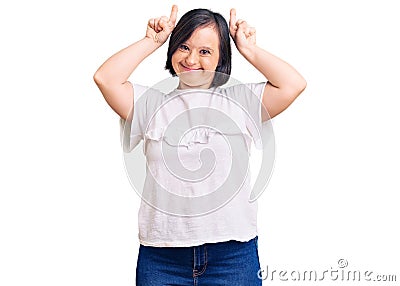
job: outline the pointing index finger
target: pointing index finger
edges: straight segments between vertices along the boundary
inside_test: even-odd
[[[169,19],[173,24],[174,26],[177,18],[178,7],[175,5],[173,5],[171,11],[170,17]]]
[[[232,8],[230,11],[230,24],[233,28],[236,24],[236,12],[235,8]]]

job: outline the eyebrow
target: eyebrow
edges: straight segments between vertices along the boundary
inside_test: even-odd
[[[211,51],[214,52],[214,49],[213,49],[208,46],[200,46],[199,49],[206,49]],[[181,43],[185,45],[191,46],[189,43],[185,42]]]
[[[207,46],[201,46],[200,49],[206,49],[211,51],[215,51],[213,49]]]

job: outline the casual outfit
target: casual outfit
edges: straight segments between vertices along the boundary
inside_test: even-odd
[[[266,83],[239,84],[222,88],[174,90],[168,93],[134,84],[135,101],[133,119],[120,121],[122,140],[125,152],[131,152],[143,139],[143,152],[147,158],[146,175],[138,217],[140,247],[137,270],[137,285],[262,285],[256,273],[260,269],[257,247],[257,201],[249,202],[251,190],[248,161],[252,141],[257,148],[262,148],[259,131],[261,124],[261,98]]]

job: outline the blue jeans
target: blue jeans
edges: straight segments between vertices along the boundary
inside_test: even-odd
[[[262,285],[262,280],[258,278],[257,274],[260,269],[260,265],[258,253],[258,236],[247,242],[232,241],[213,243],[207,243],[199,246],[187,247],[153,247],[140,245],[137,264],[136,275],[136,286],[187,286],[191,285],[200,286],[216,286],[220,285],[241,286],[253,286]]]

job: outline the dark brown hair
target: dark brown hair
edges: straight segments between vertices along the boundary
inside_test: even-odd
[[[176,73],[172,66],[172,61],[171,63],[172,56],[181,45],[183,43],[190,38],[192,34],[197,28],[209,26],[213,26],[217,32],[219,37],[219,61],[215,71],[217,72],[214,77],[211,87],[220,86],[227,82],[231,73],[231,60],[232,56],[229,29],[228,25],[223,16],[218,13],[213,12],[207,9],[195,9],[189,11],[183,15],[172,32],[170,37],[167,55],[167,59],[165,68],[175,77]]]

